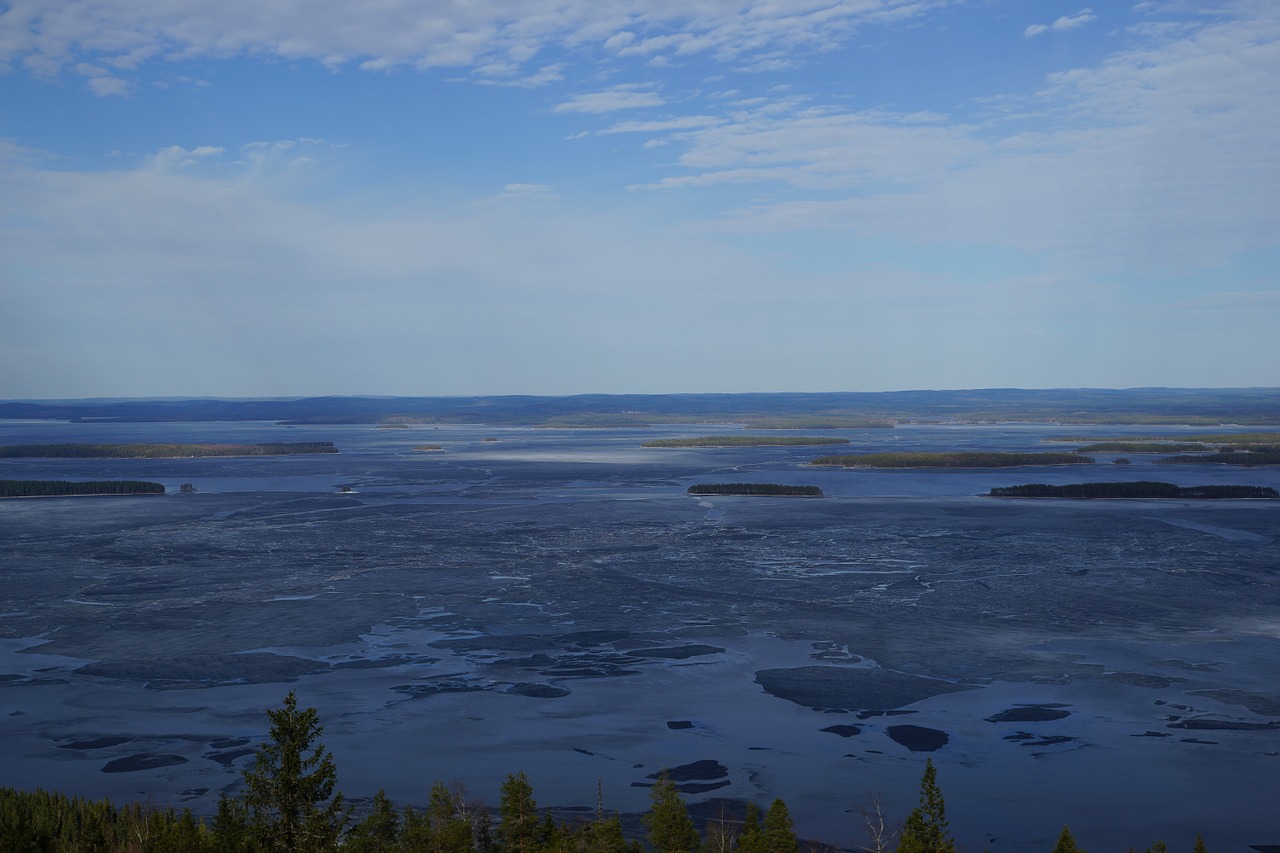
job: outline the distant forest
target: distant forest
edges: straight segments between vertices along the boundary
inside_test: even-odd
[[[140,481],[92,481],[82,482],[27,480],[0,480],[0,498],[21,497],[114,495],[166,494],[165,487],[159,483]]]
[[[1170,424],[1216,426],[1224,424],[1280,425],[1280,388],[1212,389],[1141,388],[1137,389],[998,389],[848,393],[663,394],[604,394],[551,397],[515,396],[442,397],[327,397],[242,400],[226,399],[153,399],[18,401],[0,402],[0,419],[48,419],[85,422],[262,421],[341,424],[406,423],[641,427],[654,423],[746,423],[751,428],[867,428],[903,422],[997,422],[1020,421],[1071,424]]]
[[[1280,499],[1280,494],[1273,488],[1265,487],[1230,485],[1215,485],[1188,487],[1180,487],[1169,483],[1150,481],[1132,481],[1126,482],[1072,484],[1062,485],[1030,484],[1006,487],[992,488],[989,494],[994,497],[1043,498],[1189,499]]]
[[[97,444],[81,443],[16,445],[0,446],[0,458],[186,458],[338,453],[337,449],[332,442],[303,442],[299,443],[264,443],[249,445],[227,444],[183,444],[161,443],[135,444]]]
[[[816,486],[771,484],[728,483],[724,484],[701,484],[688,487],[687,493],[693,495],[768,496],[796,496],[819,497],[823,496],[822,490]]]

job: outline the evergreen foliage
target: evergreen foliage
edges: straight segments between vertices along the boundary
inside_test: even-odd
[[[800,485],[730,483],[726,484],[698,484],[688,487],[687,494],[696,495],[745,496],[800,496],[819,497],[823,496],[822,490],[816,486]]]
[[[701,841],[675,784],[664,769],[660,774],[651,791],[651,809],[643,820],[648,832],[648,842],[654,853],[692,853],[699,848]]]
[[[542,830],[531,786],[524,772],[508,776],[501,789],[500,818],[497,834],[503,853],[533,853],[539,849]]]
[[[949,834],[944,801],[936,781],[936,772],[931,759],[927,759],[920,787],[919,804],[909,815],[902,829],[897,849],[898,853],[954,853],[955,847]]]
[[[1278,499],[1280,495],[1275,488],[1254,486],[1220,485],[1181,487],[1169,483],[1153,481],[1128,481],[1124,482],[1071,484],[1061,485],[1033,484],[992,488],[988,494],[993,497],[1056,498],[1086,499],[1091,498],[1118,499]]]
[[[0,498],[14,497],[71,496],[159,494],[165,494],[165,487],[159,483],[143,481],[88,481],[82,482],[26,480],[0,480]]]
[[[1078,847],[1068,827],[1064,826],[1056,844],[1051,853],[1085,853],[1087,852]]]
[[[765,814],[762,827],[763,850],[767,853],[799,853],[799,842],[786,804],[780,799],[775,799]]]
[[[318,853],[336,848],[348,818],[341,793],[334,793],[336,769],[332,755],[317,740],[323,731],[315,708],[298,709],[294,691],[289,692],[281,708],[267,711],[271,722],[269,741],[260,745],[253,768],[243,772],[252,839],[262,850],[286,853]]]

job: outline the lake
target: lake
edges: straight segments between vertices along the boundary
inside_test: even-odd
[[[594,806],[599,781],[609,810],[644,811],[651,773],[692,763],[685,798],[712,811],[717,798],[787,801],[801,835],[845,847],[862,843],[858,809],[878,798],[894,820],[913,807],[926,756],[935,762],[954,836],[969,849],[1048,851],[1065,823],[1086,849],[1145,848],[1158,839],[1188,849],[1198,831],[1218,853],[1280,843],[1274,805],[1280,785],[1280,558],[1280,501],[1041,501],[982,498],[992,486],[1138,479],[1280,487],[1280,470],[1165,465],[1131,454],[1132,464],[989,470],[850,470],[807,467],[823,447],[641,448],[650,438],[729,433],[734,427],[568,430],[472,427],[281,426],[269,423],[93,424],[0,421],[0,443],[334,441],[341,454],[268,458],[0,460],[0,479],[158,480],[168,496],[0,500],[0,748],[0,784],[212,810],[220,791],[234,792],[268,726],[265,713],[290,690],[319,711],[346,795],[366,799],[381,787],[399,804],[422,804],[433,781],[460,782],[473,798],[495,806],[505,774],[525,771],[541,806]],[[1063,450],[1049,436],[1194,435],[1192,428],[922,425],[831,432],[851,440],[848,451]],[[714,481],[820,485],[824,498],[692,497],[685,488]]]

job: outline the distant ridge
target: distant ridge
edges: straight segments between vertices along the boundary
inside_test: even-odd
[[[73,421],[165,422],[226,420],[324,424],[401,422],[433,424],[460,423],[563,427],[644,426],[653,423],[715,423],[786,419],[796,428],[822,428],[819,422],[843,419],[881,419],[895,421],[1027,421],[1073,423],[1193,424],[1280,425],[1280,388],[1200,389],[1152,388],[1118,389],[1007,389],[931,390],[872,392],[698,394],[590,394],[567,396],[388,397],[343,396],[236,399],[203,398],[0,401],[0,419],[47,419]]]

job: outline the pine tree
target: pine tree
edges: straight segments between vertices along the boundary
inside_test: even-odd
[[[764,840],[760,822],[762,817],[759,808],[753,801],[747,801],[742,827],[737,839],[737,853],[764,853]]]
[[[250,829],[254,840],[262,850],[288,853],[316,853],[336,848],[348,818],[341,793],[334,793],[336,770],[332,755],[317,740],[323,731],[315,708],[298,710],[295,693],[290,691],[281,708],[267,711],[271,721],[270,740],[259,747],[253,768],[243,773],[247,788],[245,796],[250,814]]]
[[[655,853],[691,853],[700,847],[700,838],[688,814],[686,806],[675,785],[664,768],[651,791],[652,807],[643,820],[648,830],[649,843]]]
[[[897,849],[898,853],[955,853],[954,843],[949,835],[944,802],[936,781],[936,772],[931,759],[927,760],[921,783],[919,805],[911,812],[903,826]]]
[[[1193,849],[1193,853],[1208,853],[1208,849],[1203,839],[1202,835],[1198,833],[1195,842]]]
[[[1064,826],[1052,853],[1087,853],[1078,847],[1068,827]]]
[[[497,834],[503,853],[534,853],[539,849],[542,832],[531,785],[524,773],[509,775],[502,786],[499,812],[500,818]]]

